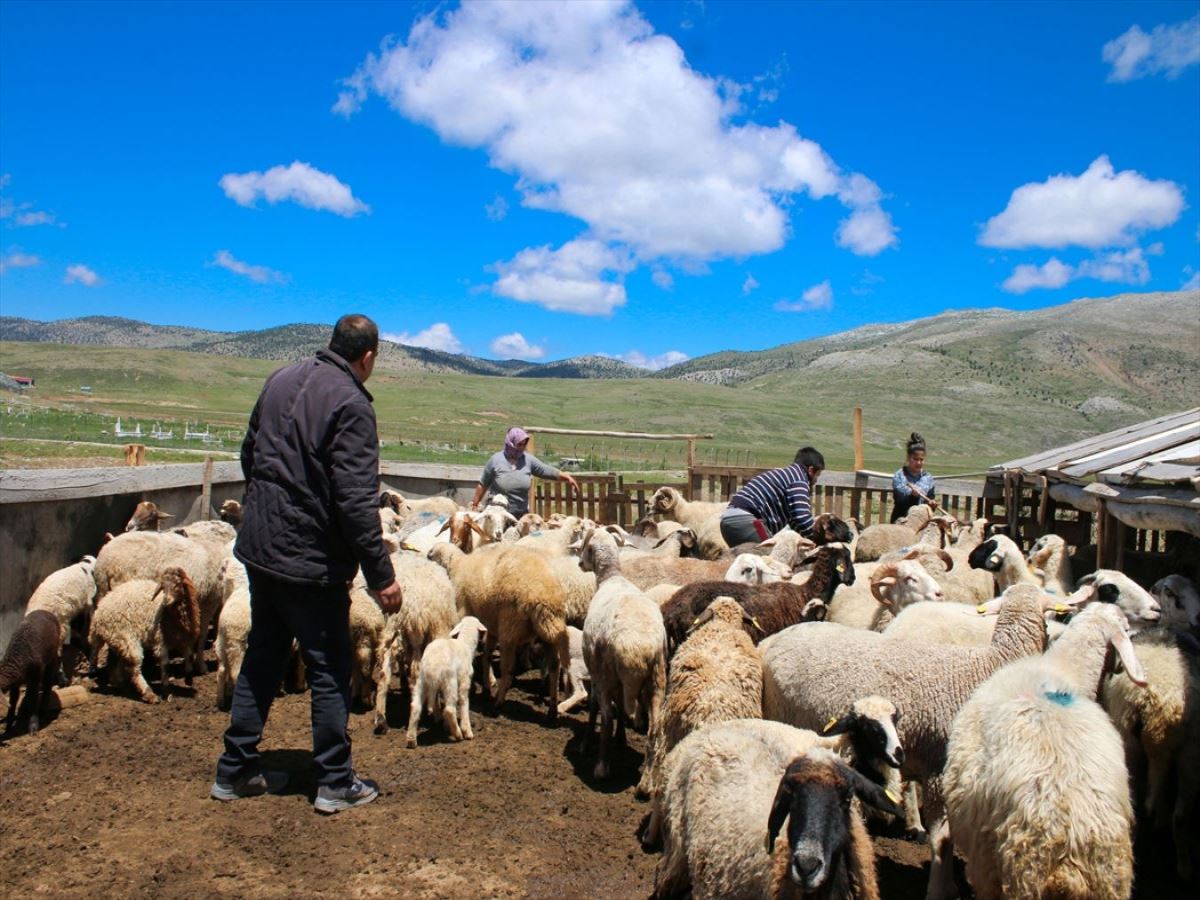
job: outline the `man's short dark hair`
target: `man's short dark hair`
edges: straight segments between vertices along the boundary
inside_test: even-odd
[[[348,314],[341,317],[336,324],[328,349],[349,362],[357,362],[366,352],[378,350],[379,335],[377,326],[369,317],[359,314]]]
[[[823,471],[826,467],[823,455],[817,450],[810,446],[805,446],[797,451],[794,460],[794,464],[798,463],[806,467],[812,467]]]

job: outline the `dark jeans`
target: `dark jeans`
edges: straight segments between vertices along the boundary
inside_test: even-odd
[[[762,521],[749,512],[734,508],[729,508],[721,514],[719,521],[722,536],[726,543],[731,547],[746,543],[760,543],[771,536]]]
[[[351,744],[347,731],[350,702],[350,677],[353,655],[349,625],[349,596],[346,586],[324,587],[293,584],[250,572],[250,585],[252,618],[246,653],[233,693],[230,725],[224,736],[224,751],[218,762],[217,777],[225,782],[256,774],[260,758],[258,745],[291,651],[293,636],[299,642],[311,689],[313,756],[319,786],[341,787],[352,781]]]
[[[913,507],[919,505],[924,505],[926,501],[915,494],[902,495],[893,491],[894,506],[890,520],[893,523],[906,516]]]

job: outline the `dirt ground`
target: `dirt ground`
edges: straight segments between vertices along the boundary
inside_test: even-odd
[[[403,697],[394,694],[388,713],[394,730],[382,738],[371,733],[369,712],[352,715],[355,767],[381,784],[382,797],[372,805],[327,818],[313,812],[308,694],[281,696],[275,703],[263,746],[266,766],[287,770],[292,780],[284,795],[221,804],[207,799],[226,715],[213,707],[214,676],[198,679],[194,695],[180,686],[170,700],[155,707],[108,693],[64,710],[34,738],[18,732],[0,744],[0,880],[4,895],[198,897],[388,896],[423,897],[637,898],[650,895],[658,854],[643,854],[634,836],[647,808],[632,797],[643,738],[631,733],[631,747],[616,759],[611,783],[596,785],[577,745],[587,718],[577,713],[549,726],[531,674],[519,680],[499,718],[472,710],[476,740],[450,744],[437,726],[423,726],[418,750],[405,750]],[[924,846],[878,837],[879,874],[884,898],[923,897],[927,869]],[[1185,896],[1160,879],[1151,879],[1138,893],[1145,897]]]

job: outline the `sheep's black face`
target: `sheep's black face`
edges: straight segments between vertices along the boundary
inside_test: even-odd
[[[848,586],[852,586],[856,580],[856,573],[853,564],[852,558],[848,549],[841,547],[836,556],[834,562],[834,569],[837,580],[843,585]]]
[[[830,514],[824,514],[817,518],[814,533],[814,539],[819,543],[849,543],[853,538],[853,534],[848,524],[842,520]]]
[[[900,743],[894,718],[886,722],[867,716],[857,716],[851,731],[851,741],[854,747],[856,760],[884,760],[891,766],[898,768],[903,765],[905,758],[904,751]],[[858,770],[868,777],[878,782],[879,774],[872,769],[865,768]]]
[[[789,857],[788,876],[792,882],[807,891],[814,891],[822,888],[836,868],[836,862],[848,842],[848,818],[852,792],[848,786],[808,782],[794,793],[789,814],[788,837]]]
[[[982,569],[993,572],[999,570],[999,565],[993,563],[989,560],[998,548],[998,542],[994,539],[988,539],[971,551],[968,557],[970,567],[976,569]]]

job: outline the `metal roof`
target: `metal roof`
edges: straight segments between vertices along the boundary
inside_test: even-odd
[[[1081,482],[1090,479],[1126,484],[1142,480],[1165,481],[1191,481],[1193,486],[1200,485],[1200,406],[1119,429],[1054,449],[993,466],[989,471],[994,474],[1012,471],[1049,476],[1062,480]]]

